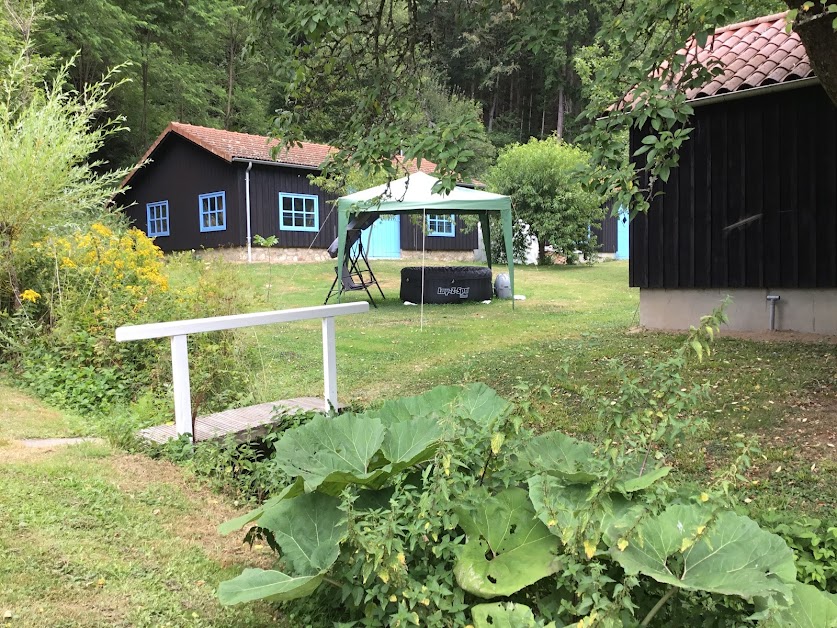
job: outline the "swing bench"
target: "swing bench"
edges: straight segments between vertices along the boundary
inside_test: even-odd
[[[371,304],[377,309],[377,305],[369,289],[375,287],[380,294],[382,299],[386,298],[372,270],[362,241],[361,234],[362,229],[370,226],[377,217],[369,215],[370,220],[364,220],[364,227],[354,220],[347,230],[348,253],[342,264],[342,273],[339,266],[334,267],[335,277],[324,303],[326,305],[333,296],[339,297],[343,292],[365,291]],[[327,251],[331,258],[338,258],[339,238],[336,238]]]

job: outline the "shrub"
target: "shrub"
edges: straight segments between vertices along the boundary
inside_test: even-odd
[[[284,433],[277,441],[271,463],[284,488],[255,510],[220,527],[225,534],[255,521],[246,539],[264,538],[279,554],[276,570],[248,569],[221,585],[217,594],[224,605],[264,598],[281,602],[296,624],[337,622],[367,626],[561,626],[571,622],[579,626],[692,625],[696,616],[706,617],[706,625],[737,625],[760,617],[772,625],[814,626],[807,617],[837,618],[837,605],[829,596],[797,581],[792,551],[781,537],[761,529],[755,521],[732,510],[734,488],[749,455],[747,450],[706,489],[670,483],[665,450],[702,427],[691,419],[706,393],[706,387],[684,388],[680,374],[692,350],[703,356],[722,313],[706,319],[670,359],[646,366],[646,376],[630,377],[617,368],[620,385],[616,398],[600,400],[602,414],[611,420],[596,445],[556,432],[536,435],[524,427],[513,406],[482,384],[438,388],[420,396],[388,402],[376,410],[330,418],[320,417]],[[679,593],[679,603],[667,603]]]

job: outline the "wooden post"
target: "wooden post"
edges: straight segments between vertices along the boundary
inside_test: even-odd
[[[188,360],[187,335],[176,335],[171,337],[172,370],[174,393],[175,425],[177,435],[188,434],[193,435],[192,425],[189,368]]]
[[[335,330],[334,317],[323,317],[322,322],[323,354],[324,384],[324,403],[326,412],[336,411],[338,406],[337,395],[336,345],[335,340]]]

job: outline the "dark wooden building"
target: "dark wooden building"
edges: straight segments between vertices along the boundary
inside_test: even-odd
[[[287,149],[274,158],[270,152],[277,142],[265,137],[172,122],[153,143],[135,170],[125,179],[119,200],[134,225],[155,239],[155,243],[164,251],[247,246],[249,237],[276,235],[278,247],[325,250],[337,236],[337,219],[332,202],[335,198],[310,183],[308,176],[320,174],[320,165],[334,148],[324,144],[307,143]],[[448,224],[447,217],[431,217],[432,225],[438,229],[426,238],[426,250],[469,250],[477,247],[477,233],[462,234],[461,225]],[[421,226],[405,221],[400,226],[401,239],[406,246],[417,239],[421,243]],[[434,164],[425,160],[421,169],[433,171]]]
[[[721,58],[728,71],[691,95],[695,110],[691,138],[681,148],[679,165],[661,188],[647,215],[636,216],[630,227],[630,286],[641,288],[640,321],[648,327],[686,328],[727,293],[734,297],[730,313],[732,328],[757,330],[766,328],[769,322],[768,293],[779,297],[777,328],[828,333],[837,333],[837,110],[813,75],[803,47],[796,34],[784,32],[784,15],[776,15],[717,30],[711,55]],[[631,136],[632,152],[639,146],[643,133],[636,132]]]

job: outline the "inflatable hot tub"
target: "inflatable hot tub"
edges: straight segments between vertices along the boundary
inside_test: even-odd
[[[467,301],[480,301],[489,300],[493,297],[492,276],[492,269],[481,267],[434,267],[424,267],[424,302],[430,304],[457,303]],[[422,267],[406,267],[401,270],[400,300],[420,304],[422,297]]]

